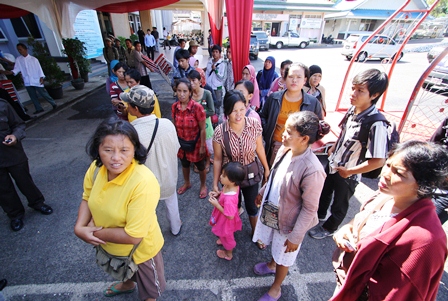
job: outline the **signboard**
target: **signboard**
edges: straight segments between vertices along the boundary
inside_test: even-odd
[[[85,46],[87,49],[87,54],[86,58],[88,59],[95,58],[99,56],[103,55],[104,44],[98,20],[97,13],[95,10],[84,10],[79,12],[77,16],[74,24],[75,36],[76,37],[83,42],[85,42]]]
[[[301,21],[301,28],[304,29],[304,28],[309,29],[317,29],[321,28],[322,19],[318,18],[303,18]]]
[[[254,13],[252,17],[252,20],[258,20],[275,21],[288,21],[289,15],[285,14],[266,14]]]

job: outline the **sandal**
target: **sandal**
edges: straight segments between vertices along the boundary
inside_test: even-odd
[[[136,288],[135,284],[134,287],[134,288],[127,290],[119,290],[115,288],[115,286],[123,282],[116,282],[114,283],[103,291],[103,295],[107,297],[111,297],[116,296],[122,294],[126,294],[134,292]]]
[[[268,266],[266,262],[261,262],[263,263],[259,263],[254,266],[253,270],[256,275],[263,276],[268,275],[272,275],[276,273],[276,270],[271,270]]]
[[[268,247],[260,240],[257,240],[257,242],[255,242],[255,244],[260,250],[264,250]]]
[[[181,195],[183,194],[193,186],[190,185],[186,186],[185,183],[184,185],[180,187],[177,191],[178,194]]]
[[[205,199],[208,195],[208,190],[206,187],[200,190],[199,198],[201,199]]]
[[[216,253],[219,258],[224,259],[228,261],[232,260],[233,257],[228,257],[225,252],[224,250],[217,250],[217,252]]]

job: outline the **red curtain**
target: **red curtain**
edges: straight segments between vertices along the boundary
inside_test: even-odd
[[[214,44],[222,45],[223,20],[224,6],[224,0],[207,0],[206,6],[208,13],[211,31],[213,39]]]
[[[105,5],[97,8],[95,10],[103,12],[116,13],[121,13],[137,11],[142,11],[146,10],[153,9],[165,6],[178,2],[180,0],[154,0],[150,1],[146,0],[134,0],[136,1],[125,2]]]
[[[29,11],[23,10],[19,8],[3,4],[0,4],[0,19],[5,19],[18,18],[26,15],[30,13]]]
[[[217,29],[217,27],[210,14],[211,13],[208,13],[209,17],[211,33],[212,35],[214,44],[218,44],[218,45],[222,46],[222,40],[223,26],[220,27],[220,29]],[[221,17],[221,25],[222,23],[223,17]]]
[[[235,82],[241,80],[243,67],[248,64],[250,37],[252,22],[253,4],[254,0],[226,0],[226,5],[227,17],[229,32],[229,36],[232,55],[232,62]]]

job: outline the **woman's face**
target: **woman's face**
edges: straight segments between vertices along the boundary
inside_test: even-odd
[[[251,76],[250,71],[246,68],[244,68],[242,74],[242,78],[243,80],[247,80],[249,81],[251,80]]]
[[[281,78],[283,78],[285,73],[286,69],[292,65],[290,64],[285,64],[283,68],[282,67],[280,71],[281,73]]]
[[[132,78],[128,75],[126,75],[125,78],[127,84],[129,88],[131,88],[139,84],[136,80]]]
[[[264,65],[264,69],[269,70],[271,69],[273,65],[271,61],[269,60],[265,60]]]
[[[394,196],[394,198],[410,199],[414,200],[417,196],[418,185],[411,171],[404,166],[403,161],[404,154],[400,152],[387,159],[386,163],[383,168],[381,173],[381,177],[378,186],[380,191],[384,193],[389,195]]]
[[[192,79],[189,79],[191,84],[192,90],[195,90],[201,88],[201,84],[200,80],[199,80],[196,78]]]
[[[182,103],[188,103],[188,100],[189,102],[191,96],[190,91],[188,87],[185,83],[179,83],[176,89],[178,100]]]
[[[322,74],[320,73],[316,73],[311,76],[310,75],[309,84],[313,87],[314,87],[318,86],[322,78]]]
[[[124,68],[120,67],[116,72],[115,70],[115,73],[119,80],[125,80],[125,72]]]
[[[287,89],[291,91],[300,91],[303,87],[306,81],[305,73],[304,69],[298,66],[293,66],[295,67],[290,68],[287,76],[285,81]]]
[[[108,170],[109,180],[111,180],[115,178],[123,172],[127,168],[128,168],[134,158],[135,150],[134,146],[128,137],[120,134],[121,135],[109,135],[105,137],[99,147],[99,155],[103,164],[106,168]]]
[[[285,147],[289,147],[294,148],[304,139],[304,136],[301,136],[299,132],[297,131],[289,118],[288,118],[285,124],[285,129],[282,135],[282,142]]]
[[[246,108],[249,104],[249,103],[253,96],[253,93],[249,94],[249,93],[244,84],[240,84],[236,86],[235,89],[236,90],[240,91],[244,95],[246,102]]]
[[[244,120],[246,112],[246,106],[245,102],[241,101],[237,101],[239,102],[236,102],[230,115],[229,116],[229,122],[232,123],[240,123],[244,122]]]

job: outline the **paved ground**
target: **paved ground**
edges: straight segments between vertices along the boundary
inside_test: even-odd
[[[84,146],[98,123],[110,114],[109,100],[104,87],[105,77],[91,78],[84,92],[66,91],[67,98],[56,102],[61,106],[54,112],[43,115],[29,124],[24,145],[30,161],[31,173],[55,212],[52,216],[43,216],[27,208],[24,229],[16,234],[9,230],[9,222],[5,215],[0,215],[0,259],[1,265],[0,278],[7,278],[10,283],[3,292],[7,300],[30,300],[34,301],[61,300],[80,301],[109,299],[102,296],[102,291],[113,280],[95,266],[92,247],[79,240],[72,232],[82,191],[82,178],[90,162],[84,151]],[[250,241],[247,214],[243,215],[243,231],[237,233],[236,238],[238,243],[233,260],[229,262],[216,258],[215,239],[207,222],[212,208],[208,201],[198,199],[199,189],[198,175],[192,173],[193,188],[179,198],[181,217],[184,223],[181,235],[175,238],[170,234],[163,202],[158,206],[158,216],[165,240],[163,251],[168,283],[167,290],[159,300],[257,300],[268,288],[274,277],[256,277],[251,269],[255,263],[269,259],[269,251],[260,251]],[[284,283],[282,300],[328,300],[334,288],[334,277],[331,266],[331,255],[335,246],[331,239],[315,240],[306,237],[297,260]],[[170,106],[174,101],[168,85],[158,76],[154,76],[152,81],[160,100],[163,116],[169,116]],[[359,207],[359,200],[363,200],[377,186],[374,180],[366,180],[357,187],[347,219],[351,219]],[[438,300],[448,300],[448,274],[444,273]],[[114,300],[137,300],[137,292],[126,296],[115,297]],[[212,179],[210,173],[206,180],[210,188]],[[179,169],[179,186],[182,182],[182,177]]]

